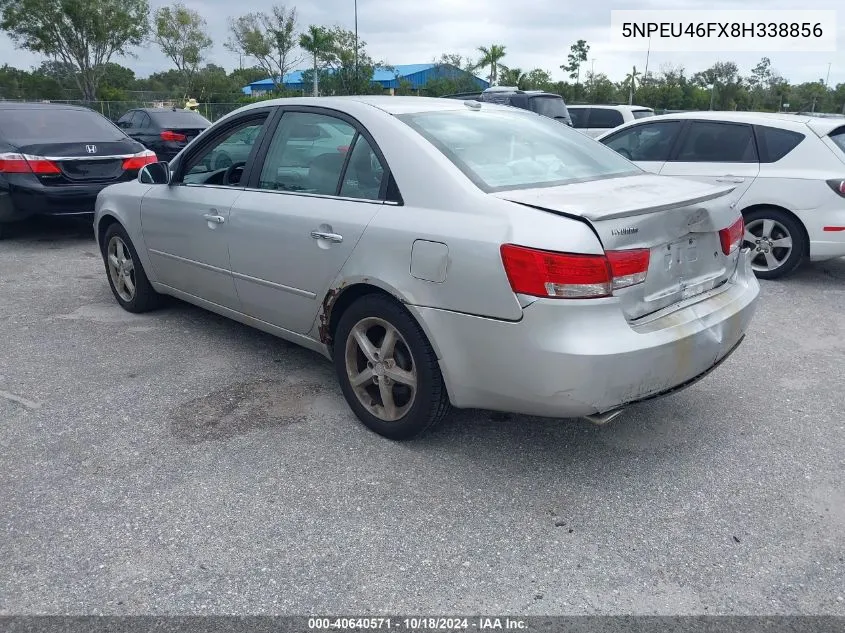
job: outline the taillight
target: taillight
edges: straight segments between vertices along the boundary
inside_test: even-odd
[[[739,248],[742,244],[744,233],[744,221],[741,216],[737,221],[727,228],[720,230],[719,234],[722,250],[725,255],[729,255]]]
[[[32,173],[40,175],[53,175],[62,173],[60,169],[54,162],[42,157],[12,153],[0,153],[0,173]]]
[[[616,289],[642,283],[646,278],[650,257],[648,249],[624,251],[610,251],[602,255],[591,255],[563,253],[534,249],[508,244],[501,246],[501,255],[507,276],[514,292],[531,296],[575,299],[608,297]]]
[[[835,179],[831,180],[827,180],[827,184],[840,196],[845,197],[845,179]]]
[[[135,170],[139,170],[145,166],[145,165],[157,162],[157,157],[155,153],[149,150],[145,150],[128,158],[124,159],[123,164],[123,171]]]
[[[161,139],[165,141],[176,142],[186,142],[187,140],[186,135],[171,131],[165,130],[160,133]]]

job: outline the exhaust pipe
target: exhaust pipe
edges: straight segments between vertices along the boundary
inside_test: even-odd
[[[584,416],[584,419],[596,425],[603,426],[621,415],[626,410],[624,407],[606,412],[587,416]]]

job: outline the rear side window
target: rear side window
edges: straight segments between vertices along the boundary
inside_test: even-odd
[[[717,162],[742,163],[757,162],[757,153],[751,126],[742,124],[700,121],[693,121],[691,124],[675,161],[682,162]]]
[[[798,132],[765,126],[755,126],[760,158],[760,162],[767,163],[775,162],[781,159],[794,149],[806,136]]]
[[[578,108],[570,106],[569,109],[569,114],[572,120],[573,127],[582,129],[587,127],[587,121],[589,113],[589,109],[585,108]]]
[[[24,145],[33,143],[94,142],[120,141],[126,138],[123,132],[111,122],[93,111],[57,108],[34,108],[29,110],[4,110],[0,125],[4,137],[10,142],[17,145]]]
[[[623,124],[624,120],[622,115],[619,111],[605,108],[592,108],[590,114],[589,119],[588,128],[614,128]]]
[[[829,134],[830,139],[834,142],[843,153],[845,153],[845,127],[840,127]]]

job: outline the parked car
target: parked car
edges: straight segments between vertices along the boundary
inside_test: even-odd
[[[600,137],[600,141],[650,172],[734,187],[730,203],[741,211],[746,221],[745,242],[753,251],[752,268],[763,279],[776,279],[793,272],[804,260],[821,261],[845,255],[845,122],[840,119],[778,114],[731,112],[692,112],[659,116],[629,124]]]
[[[653,109],[639,106],[621,105],[569,105],[569,109],[573,127],[594,138],[599,136],[614,128],[633,121],[654,116]]]
[[[115,300],[130,313],[151,310],[166,293],[312,349],[332,359],[343,394],[355,414],[369,428],[394,440],[413,437],[443,418],[450,405],[556,417],[585,417],[603,424],[632,403],[678,391],[712,370],[741,343],[755,309],[759,286],[740,247],[743,232],[741,215],[724,201],[729,188],[650,175],[601,144],[546,117],[505,106],[442,99],[360,96],[269,100],[245,106],[217,122],[172,162],[147,166],[135,182],[112,186],[99,195],[94,228]],[[298,128],[324,123],[344,132],[345,152],[314,144],[307,150],[308,168],[303,170],[301,145],[288,140]],[[225,169],[206,171],[206,158],[244,130],[255,130],[249,156]]]
[[[126,134],[157,154],[162,161],[170,161],[189,143],[212,124],[204,117],[192,109],[161,108],[139,108],[128,111],[116,123]]]
[[[109,120],[90,109],[66,105],[41,103],[0,102],[0,235],[5,224],[39,214],[58,215],[93,214],[97,194],[108,184],[135,179],[141,167],[157,160],[156,155],[128,137]]]
[[[447,96],[444,98],[460,99],[465,100],[469,99],[476,100],[486,103],[496,103],[531,111],[550,118],[558,120],[570,126],[573,124],[565,102],[560,95],[539,90],[520,90],[516,87],[494,86],[479,92],[461,93]]]

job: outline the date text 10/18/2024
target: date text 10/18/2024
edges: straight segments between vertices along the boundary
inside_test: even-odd
[[[397,618],[377,617],[355,618],[336,618],[316,617],[308,619],[308,627],[309,631],[371,630],[424,631],[501,630],[527,630],[527,625],[523,620],[506,617],[445,618],[441,617],[417,617]]]

